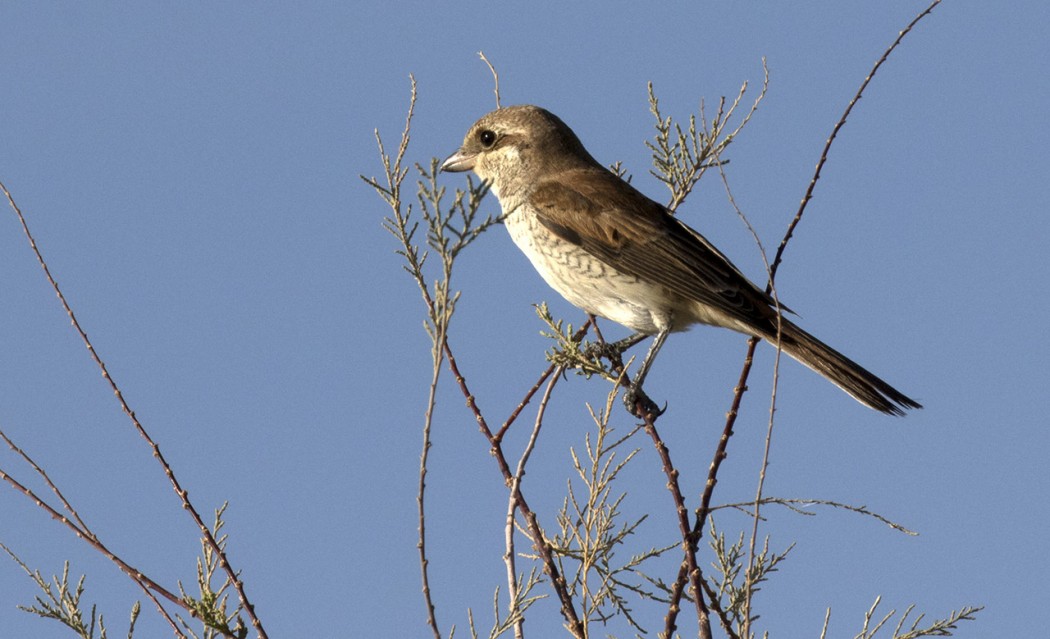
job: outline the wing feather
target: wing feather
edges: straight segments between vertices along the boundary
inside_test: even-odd
[[[765,333],[769,331],[775,318],[772,299],[750,281],[719,251],[705,238],[669,214],[664,207],[650,199],[604,168],[596,167],[562,172],[534,186],[529,199],[541,224],[562,239],[583,248],[610,267],[650,282],[662,284],[681,297],[711,306]]]

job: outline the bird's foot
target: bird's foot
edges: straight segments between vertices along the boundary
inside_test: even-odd
[[[613,361],[620,358],[625,349],[620,342],[609,343],[609,342],[601,341],[589,344],[588,348],[584,351],[586,355],[596,358],[604,358]]]
[[[641,419],[649,419],[654,420],[663,414],[667,408],[666,402],[662,409],[645,394],[641,388],[631,385],[624,393],[623,399],[626,410],[632,415]]]
[[[588,349],[585,352],[586,355],[595,359],[606,359],[615,371],[622,371],[624,367],[622,356],[625,351],[638,343],[646,335],[636,334],[614,342],[600,341],[589,345]]]

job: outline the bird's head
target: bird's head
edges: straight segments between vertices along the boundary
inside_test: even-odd
[[[516,192],[548,174],[572,168],[596,164],[572,130],[559,118],[545,109],[530,105],[518,105],[498,109],[483,116],[470,128],[460,148],[442,163],[441,171],[455,172],[472,170],[481,178],[489,183],[497,196]]]

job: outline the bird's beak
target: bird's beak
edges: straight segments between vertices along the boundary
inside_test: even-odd
[[[461,172],[470,170],[474,167],[477,154],[467,153],[460,149],[446,159],[441,165],[440,170],[444,172]]]

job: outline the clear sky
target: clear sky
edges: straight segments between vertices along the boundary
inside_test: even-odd
[[[775,248],[801,197],[827,134],[875,60],[924,3],[561,3],[468,3],[297,4],[5,3],[0,10],[0,176],[23,209],[55,276],[131,404],[204,512],[229,499],[230,554],[271,637],[427,637],[416,549],[416,483],[430,357],[420,300],[381,224],[386,207],[356,176],[380,174],[373,129],[393,147],[402,128],[412,72],[420,90],[410,160],[424,162],[453,152],[473,120],[494,107],[491,78],[475,53],[482,49],[500,70],[504,103],[539,103],[562,117],[602,163],[623,162],[637,186],[657,200],[667,195],[649,174],[647,82],[652,80],[666,112],[681,118],[750,82],[757,90],[765,56],[771,75],[768,97],[728,155],[734,195],[768,248]],[[947,1],[913,31],[875,79],[844,130],[779,275],[779,292],[803,325],[923,403],[926,409],[897,420],[867,410],[800,365],[783,363],[768,494],[864,504],[922,533],[913,539],[858,516],[824,511],[815,519],[776,513],[763,528],[776,548],[799,544],[756,600],[763,628],[780,637],[818,637],[826,606],[832,606],[832,636],[853,636],[877,594],[887,610],[915,603],[935,618],[965,604],[988,606],[959,636],[1036,636],[1047,601],[1048,380],[1050,285],[1043,258],[1050,235],[1049,4]],[[38,458],[112,549],[169,587],[193,581],[197,533],[76,337],[5,203],[0,229],[0,427]],[[505,585],[501,556],[506,489],[462,399],[446,374],[438,403],[429,482],[431,581],[442,629],[464,637],[468,606],[487,633],[494,587]],[[532,304],[544,301],[574,324],[584,318],[549,290],[498,227],[465,253],[454,280],[463,295],[451,338],[461,365],[490,420],[501,421],[546,364]],[[660,422],[694,505],[745,349],[741,336],[703,327],[671,338],[647,383],[651,394],[671,406]],[[115,568],[5,485],[0,488],[0,540],[46,574],[70,558],[118,637],[137,591]],[[571,376],[560,388],[524,486],[545,525],[553,526],[568,468],[568,445],[580,445],[588,420],[582,402],[601,403],[606,383]],[[773,350],[763,347],[715,501],[752,496],[767,414]],[[679,212],[754,278],[762,280],[761,259],[712,174]],[[638,543],[674,543],[672,504],[650,443],[640,438],[627,507],[652,512]],[[34,587],[15,565],[0,557],[0,636],[65,637],[63,629],[14,609],[33,600]],[[525,629],[533,636],[560,636],[557,606],[548,600]],[[170,633],[147,606],[138,637]],[[32,476],[5,450],[0,465],[28,482]],[[725,514],[720,520],[731,535],[747,522]],[[441,179],[450,190],[466,183],[462,174]],[[616,427],[632,423],[617,405]]]

